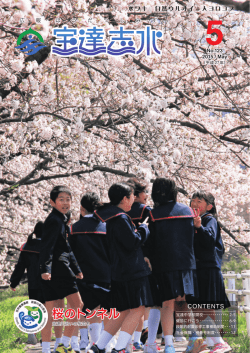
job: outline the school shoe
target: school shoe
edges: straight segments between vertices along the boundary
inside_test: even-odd
[[[164,351],[164,353],[175,353],[175,349],[173,345],[166,345]]]
[[[143,345],[145,345],[146,341],[148,337],[148,327],[144,329],[143,329],[141,334],[141,338],[140,339]]]
[[[133,345],[133,351],[138,351],[143,350],[144,346],[144,345],[139,342],[134,342]]]
[[[144,353],[158,353],[157,346],[157,344],[155,343],[151,344],[145,344],[144,347]]]
[[[128,352],[125,348],[120,350],[116,350],[114,347],[111,352],[112,353],[128,353]]]
[[[232,349],[228,344],[229,343],[223,342],[225,343],[220,343],[216,344],[210,352],[211,353],[227,353],[233,350]]]
[[[72,349],[71,345],[70,345],[67,347],[65,347],[63,343],[60,343],[57,348],[56,351],[56,353],[76,353],[75,350]]]
[[[189,340],[188,345],[185,352],[183,353],[199,353],[200,351],[201,346],[202,348],[203,343],[203,339],[201,338],[195,337],[191,337]]]
[[[99,349],[96,344],[93,344],[90,349],[86,350],[87,352],[88,353],[105,353],[105,349]]]

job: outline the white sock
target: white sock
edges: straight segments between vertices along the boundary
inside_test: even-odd
[[[83,328],[81,329],[80,330],[81,342],[86,342],[86,346],[87,345],[89,340],[88,337],[88,328]]]
[[[72,336],[71,339],[71,343],[78,343],[78,336]]]
[[[96,343],[96,345],[97,345],[99,349],[104,349],[109,342],[112,338],[113,336],[109,333],[106,331],[104,329],[98,340]]]
[[[72,336],[71,339],[71,345],[74,350],[80,350],[78,339],[78,336]]]
[[[120,332],[115,348],[116,350],[120,350],[125,348],[131,337],[132,336],[128,333],[124,331],[120,331]]]
[[[151,309],[149,314],[148,323],[148,338],[147,343],[149,344],[153,344],[155,341],[157,333],[160,320],[161,314],[159,309]]]
[[[42,353],[46,353],[50,352],[50,342],[42,342]]]
[[[143,329],[146,329],[148,326],[148,320],[144,320],[143,325]],[[156,309],[152,309],[149,311],[154,310]]]
[[[169,346],[173,345],[173,335],[166,335],[165,337],[164,335],[165,342],[165,346],[171,345]]]
[[[63,343],[66,348],[69,346],[70,343],[70,339],[72,338],[65,336],[62,337],[62,342],[60,343]]]
[[[135,331],[134,334],[134,342],[136,342],[140,343],[141,331]]]
[[[101,323],[94,323],[89,325],[89,331],[91,342],[91,346],[92,344],[97,342],[100,336],[101,329],[102,325]]]
[[[55,352],[59,344],[62,343],[62,337],[58,338],[57,337],[55,343],[54,348],[54,352]]]
[[[207,346],[209,347],[213,347],[214,345],[214,343],[211,337],[207,337],[206,340]]]

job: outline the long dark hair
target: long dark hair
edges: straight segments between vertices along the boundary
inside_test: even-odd
[[[177,195],[178,191],[174,180],[173,179],[161,178],[157,178],[153,183],[152,192],[151,196],[153,201],[154,201],[155,206],[162,205],[163,205],[170,201],[175,201],[175,203],[177,199]]]
[[[210,193],[203,190],[197,190],[197,191],[193,193],[191,200],[197,198],[201,200],[204,199],[207,204],[207,205],[211,205],[213,206],[211,210],[208,212],[211,214],[217,219],[218,218],[217,213],[215,202],[215,200],[214,196]]]
[[[31,243],[34,233],[37,239],[39,238],[42,238],[43,227],[43,223],[44,222],[40,221],[35,225],[34,231],[28,236],[27,241],[28,244]]]

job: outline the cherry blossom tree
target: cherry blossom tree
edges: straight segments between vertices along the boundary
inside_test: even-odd
[[[249,87],[250,81],[248,28],[249,14],[231,10],[215,11],[203,11],[204,1],[159,1],[85,0],[50,1],[36,0],[0,0],[0,222],[0,267],[1,271],[0,284],[6,286],[18,254],[18,250],[38,220],[44,220],[50,210],[49,193],[54,185],[63,184],[70,186],[73,195],[72,220],[78,220],[80,196],[88,190],[97,191],[103,200],[107,200],[107,190],[113,182],[135,176],[151,181],[157,177],[171,177],[176,180],[180,192],[179,201],[188,204],[192,192],[198,188],[207,189],[215,195],[220,222],[226,247],[240,245],[249,253],[249,219],[242,218],[242,210],[248,205],[250,188]],[[52,29],[66,25],[70,28],[86,28],[94,25],[104,29],[107,42],[110,38],[108,30],[117,29],[121,24],[128,30],[141,30],[148,26],[163,33],[156,43],[161,55],[154,53],[147,57],[145,50],[138,55],[113,56],[105,54],[90,57],[79,54],[61,57],[51,53],[51,46],[56,44]],[[30,27],[41,34],[46,46],[33,55],[26,55],[16,48],[19,35]],[[206,42],[208,22],[212,21],[223,20],[219,27],[223,34],[223,40],[216,47]],[[226,54],[225,64],[206,65],[204,58],[211,48],[218,48]],[[130,11],[129,7],[141,6],[141,11]],[[139,37],[134,36],[135,46],[140,47]],[[167,6],[166,11],[157,11],[161,6]]]

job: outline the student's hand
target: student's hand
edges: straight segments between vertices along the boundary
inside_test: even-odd
[[[139,221],[139,225],[143,224],[147,224],[148,222],[149,217],[147,217],[141,224]]]
[[[144,257],[145,262],[146,262],[152,272],[152,267],[150,261],[147,257]]]
[[[84,277],[82,272],[78,273],[76,276],[76,278],[80,279],[84,279],[82,278]]]
[[[42,279],[47,280],[51,280],[51,274],[49,273],[44,273],[42,274],[41,275]]]
[[[200,228],[201,226],[201,218],[202,217],[198,216],[194,218],[194,225],[196,228]]]
[[[10,285],[10,289],[13,291],[16,291],[16,289],[11,287]]]

